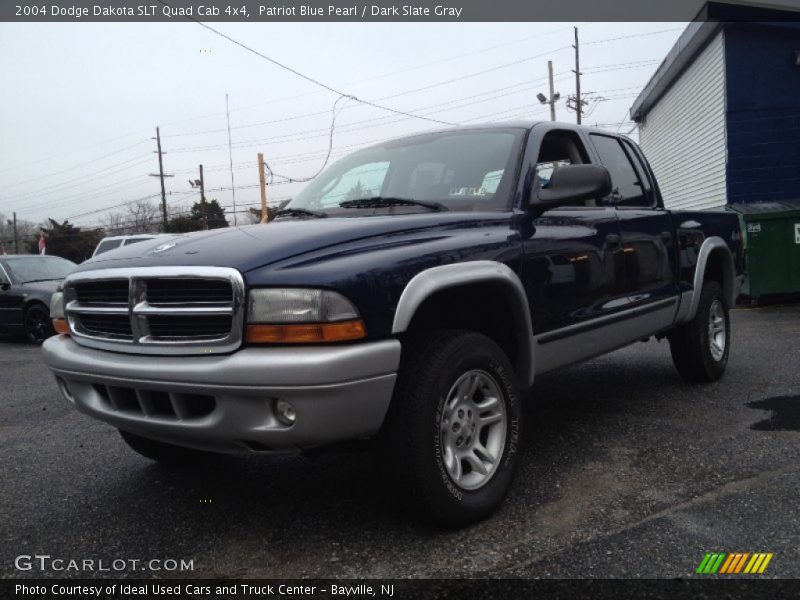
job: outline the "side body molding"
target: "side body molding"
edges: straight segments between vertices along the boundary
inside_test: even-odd
[[[706,270],[712,252],[722,254],[723,282],[723,291],[724,297],[729,307],[733,305],[736,299],[736,285],[737,281],[733,256],[728,246],[723,239],[717,236],[713,236],[705,239],[699,251],[693,281],[693,290],[683,295],[677,321],[680,323],[687,322],[693,319],[697,311]]]
[[[392,333],[396,334],[406,331],[414,315],[423,302],[433,294],[444,289],[475,283],[497,283],[502,285],[512,310],[518,338],[518,358],[515,367],[518,380],[521,387],[526,388],[533,384],[534,374],[534,343],[531,318],[525,290],[517,274],[505,264],[494,261],[473,261],[429,268],[413,277],[406,286],[400,297],[393,321]]]

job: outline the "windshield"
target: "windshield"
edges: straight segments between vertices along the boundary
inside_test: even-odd
[[[104,240],[99,243],[93,255],[93,257],[103,253],[118,247],[122,246],[122,239],[110,239],[108,240]]]
[[[29,257],[9,257],[4,262],[6,268],[11,276],[22,283],[34,281],[49,280],[59,280],[65,278],[76,266],[76,264],[68,260],[58,257],[31,256]]]
[[[490,211],[507,209],[511,203],[511,189],[518,152],[524,129],[494,129],[490,130],[446,132],[423,135],[387,143],[357,152],[339,161],[327,169],[286,206],[287,216],[304,216],[301,211],[321,212],[331,216],[362,216],[366,213],[403,213],[428,211],[438,206],[440,210],[461,211]]]

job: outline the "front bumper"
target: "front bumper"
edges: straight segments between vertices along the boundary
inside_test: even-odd
[[[370,436],[378,431],[385,417],[393,391],[400,358],[400,342],[394,339],[342,346],[247,348],[228,355],[194,356],[151,356],[122,354],[80,346],[68,336],[60,335],[48,339],[43,346],[44,360],[53,372],[63,395],[81,411],[121,429],[146,437],[187,447],[220,452],[245,452],[295,449]],[[293,403],[297,417],[293,425],[285,426],[276,417],[275,404],[279,398]]]

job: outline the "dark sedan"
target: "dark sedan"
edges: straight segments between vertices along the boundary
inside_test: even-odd
[[[32,343],[41,343],[48,337],[54,334],[49,314],[50,299],[62,280],[76,267],[75,263],[59,257],[34,255],[2,255],[0,259],[0,332],[6,333],[23,334]]]

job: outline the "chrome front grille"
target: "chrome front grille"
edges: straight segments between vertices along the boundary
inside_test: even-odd
[[[232,302],[233,291],[229,281],[202,279],[159,279],[149,278],[144,280],[148,302],[152,305],[163,305],[167,306],[178,304],[223,304]]]
[[[90,281],[82,282],[75,286],[76,298],[81,304],[88,306],[95,304],[104,305],[118,305],[127,306],[129,297],[129,282],[125,279],[114,279],[103,281]]]
[[[119,339],[133,340],[133,334],[130,319],[127,315],[101,314],[82,313],[75,316],[76,329],[89,335]]]
[[[230,352],[241,344],[244,313],[244,284],[240,273],[233,269],[217,267],[144,267],[81,272],[68,277],[64,285],[66,317],[75,340],[82,345],[121,352],[145,354],[198,354]]]

